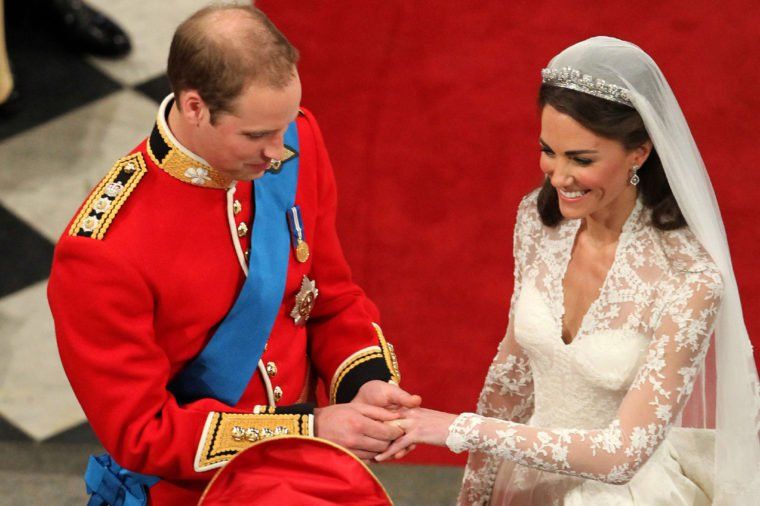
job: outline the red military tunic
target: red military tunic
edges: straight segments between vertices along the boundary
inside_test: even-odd
[[[335,230],[336,194],[334,176],[317,123],[311,114],[303,110],[297,119],[299,146],[299,170],[295,201],[300,207],[311,256],[302,264],[291,250],[284,295],[262,359],[239,402],[232,407],[209,397],[181,406],[166,387],[174,376],[202,350],[235,301],[245,279],[253,216],[252,183],[229,181],[173,138],[166,121],[169,97],[160,108],[154,132],[127,157],[119,161],[83,205],[56,247],[48,293],[62,362],[75,393],[100,441],[116,462],[131,471],[162,478],[150,491],[151,504],[190,504],[198,500],[213,471],[252,442],[241,431],[256,429],[256,434],[273,434],[274,428],[292,434],[314,435],[310,408],[283,408],[306,400],[312,395],[311,371],[329,385],[331,402],[351,400],[361,384],[372,379],[399,380],[394,355],[376,324],[378,312],[359,287],[352,282]],[[299,327],[291,315],[305,275],[315,282],[319,293],[307,324]],[[228,353],[246,353],[246,349],[231,349]]]

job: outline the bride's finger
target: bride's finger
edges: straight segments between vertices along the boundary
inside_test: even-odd
[[[397,439],[389,446],[387,450],[380,454],[375,457],[376,461],[380,462],[385,460],[411,445],[414,442],[409,434],[405,434],[405,435]]]
[[[416,444],[413,444],[408,447],[395,454],[393,457],[395,459],[400,459],[404,457],[410,453],[416,448]]]

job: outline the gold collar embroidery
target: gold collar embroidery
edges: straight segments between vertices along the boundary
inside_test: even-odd
[[[166,119],[167,108],[173,101],[174,95],[170,94],[163,101],[158,112],[156,122],[147,144],[147,151],[152,161],[168,174],[175,178],[187,183],[206,188],[221,189],[229,189],[236,181],[212,168],[204,159],[188,150],[174,137],[169,128]],[[294,157],[299,153],[285,145],[282,163]],[[277,174],[281,169],[273,169],[269,171]]]
[[[213,169],[204,159],[196,155],[180,144],[170,131],[166,119],[166,110],[173,101],[172,93],[163,100],[158,112],[156,122],[147,144],[147,152],[154,163],[171,176],[184,182],[205,188],[226,189],[234,185],[234,180]]]

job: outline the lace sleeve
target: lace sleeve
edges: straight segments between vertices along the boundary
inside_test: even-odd
[[[513,321],[515,302],[521,287],[521,261],[524,257],[524,241],[520,238],[523,233],[525,200],[518,213],[514,236],[514,247],[515,265],[514,274],[515,284],[510,306],[509,323],[506,334],[488,370],[483,388],[480,394],[477,406],[477,413],[482,416],[521,422],[527,421],[533,413],[533,380],[528,358],[514,338],[513,329]],[[493,454],[474,451],[469,455],[459,499],[459,504],[476,505],[488,503],[500,460],[499,456]]]
[[[591,430],[564,428],[540,428],[470,413],[461,414],[450,427],[447,445],[454,452],[477,451],[539,469],[618,484],[627,483],[658,447],[691,393],[696,375],[701,367],[709,345],[709,338],[719,307],[722,286],[719,274],[712,270],[697,273],[685,273],[654,327],[646,359],[619,408],[616,418],[606,428]]]

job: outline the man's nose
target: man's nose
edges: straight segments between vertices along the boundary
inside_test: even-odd
[[[272,136],[269,141],[264,148],[264,156],[270,159],[280,160],[284,154],[284,133],[279,133],[279,134]]]

